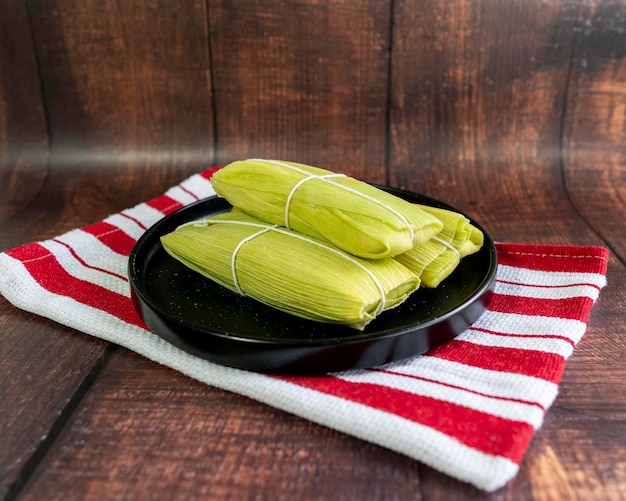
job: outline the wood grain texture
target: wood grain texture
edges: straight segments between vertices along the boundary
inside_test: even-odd
[[[567,200],[562,187],[559,156],[562,114],[568,75],[572,33],[577,19],[577,5],[569,2],[502,2],[486,0],[482,1],[436,2],[399,1],[395,15],[392,66],[391,148],[390,171],[392,184],[428,194],[443,200],[480,219],[497,240],[515,240],[522,226],[527,241],[539,241],[555,243],[570,241],[580,221]],[[589,243],[593,238],[578,235],[579,243]],[[527,225],[541,216],[542,226]]]
[[[354,499],[412,499],[419,488],[418,464],[408,459],[236,395],[208,387],[120,348],[53,451],[41,465],[41,471],[24,492],[24,499],[71,499],[79,495],[84,501],[129,498],[140,492],[142,499],[336,499],[337,487]],[[387,486],[389,481],[397,486],[390,491]]]
[[[209,1],[210,26],[220,163],[251,157],[290,159],[344,172],[368,181],[382,183],[386,181],[386,135],[390,5],[376,0],[341,2],[279,1],[261,2],[250,0],[235,2],[225,1]]]
[[[43,238],[99,220],[111,213],[158,195],[172,184],[201,169],[212,165],[214,158],[213,110],[205,4],[199,1],[163,2],[77,2],[70,0],[43,2],[33,0],[25,3],[40,71],[28,80],[28,84],[37,86],[45,103],[50,137],[49,172],[37,205],[26,207],[20,219],[34,222],[30,227]],[[10,239],[22,222],[16,219],[2,229]],[[21,169],[7,167],[7,176],[18,176]],[[27,118],[20,127],[28,129]],[[16,244],[8,240],[5,248]]]
[[[0,499],[4,497],[16,483],[20,485],[30,475],[32,464],[36,464],[39,455],[46,450],[55,428],[61,426],[66,418],[64,412],[73,398],[77,397],[77,390],[95,369],[104,353],[105,343],[57,326],[51,322],[17,310],[3,300],[0,304],[0,400],[1,404],[0,423]]]
[[[191,163],[198,167],[213,162],[213,118],[205,4],[201,1],[166,1],[108,2],[61,0],[50,2],[28,1],[34,37],[40,57],[42,84],[50,117],[52,157],[65,167],[70,164],[122,167],[150,164],[152,176],[160,171]]]
[[[545,426],[548,431],[537,434],[524,461],[524,467],[529,472],[529,481],[533,499],[602,499],[617,501],[623,499],[626,492],[624,484],[626,477],[626,448],[623,437],[624,415],[615,414],[612,418],[606,413],[591,414],[561,407],[554,407],[546,417]]]
[[[31,201],[37,194],[46,175],[46,162],[48,141],[45,115],[38,75],[37,60],[29,26],[27,10],[23,4],[18,2],[1,2],[0,7],[0,201],[0,224],[12,216]]]
[[[626,249],[623,236],[626,232],[626,170],[626,5],[622,2],[599,1],[591,3],[576,33],[572,65],[572,74],[568,91],[568,102],[564,133],[564,175],[570,197],[580,212],[620,258],[622,262],[626,262]]]

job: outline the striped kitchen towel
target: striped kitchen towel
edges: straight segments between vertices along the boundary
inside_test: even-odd
[[[0,254],[0,293],[18,307],[127,348],[210,385],[232,391],[409,456],[486,491],[494,491],[515,476],[530,441],[556,396],[565,363],[584,333],[591,310],[605,282],[608,254],[605,248],[497,243],[498,261],[496,294],[481,318],[457,338],[423,355],[380,367],[329,374],[315,377],[267,375],[221,366],[185,353],[148,331],[132,306],[127,271],[128,255],[141,234],[162,217],[190,203],[214,194],[210,181],[213,168],[189,178],[157,198],[111,216],[102,221],[45,241],[32,243]]]

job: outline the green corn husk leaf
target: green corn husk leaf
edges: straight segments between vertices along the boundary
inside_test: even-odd
[[[211,180],[217,194],[252,216],[267,222],[284,226],[316,238],[322,237],[345,251],[357,256],[371,259],[391,257],[423,243],[441,231],[442,225],[438,218],[426,212],[417,206],[361,181],[345,176],[326,179],[311,179],[294,188],[302,180],[312,175],[334,175],[330,171],[292,162],[252,159],[233,162],[214,174]],[[287,220],[285,213],[288,204]]]
[[[423,205],[419,205],[420,208],[438,218],[444,224],[444,228],[438,236],[442,234],[446,235],[453,230],[449,243],[458,250],[461,258],[477,252],[481,248],[484,243],[484,236],[481,230],[471,224],[468,218],[459,213],[445,209]]]
[[[479,250],[483,246],[484,236],[480,230],[471,224],[469,220],[463,215],[449,210],[421,205],[422,209],[434,215],[440,219],[444,226],[441,232],[429,241],[406,252],[394,258],[418,275],[424,287],[432,288],[436,287],[455,270],[462,258]]]
[[[440,242],[432,240],[399,255],[393,258],[420,277],[421,285],[428,288],[433,288],[437,286],[454,271],[460,262],[460,256],[456,250],[452,250]]]
[[[327,243],[315,244],[311,238],[285,228],[279,228],[251,237],[268,225],[236,209],[180,227],[161,238],[162,245],[170,255],[192,269],[233,291],[239,292],[284,312],[312,320],[346,325],[361,330],[381,312],[401,304],[419,285],[419,278],[393,259],[365,260],[350,255]],[[232,262],[233,252],[235,256],[234,264],[239,291],[233,277]]]

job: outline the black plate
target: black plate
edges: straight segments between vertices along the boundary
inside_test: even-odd
[[[301,373],[317,373],[375,366],[423,353],[452,339],[470,326],[484,312],[493,293],[497,261],[494,243],[485,232],[485,242],[480,251],[463,259],[455,271],[435,289],[420,288],[398,307],[381,314],[362,331],[343,326],[310,321],[284,313],[232,292],[191,270],[169,256],[160,245],[160,236],[170,232],[183,223],[230,209],[229,203],[220,198],[210,197],[178,210],[155,224],[139,239],[130,255],[129,274],[133,304],[149,328],[172,344],[192,354],[220,364],[255,371]],[[446,205],[424,196],[396,189],[380,187],[391,193],[412,202],[451,209]]]

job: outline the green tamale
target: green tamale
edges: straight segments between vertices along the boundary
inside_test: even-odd
[[[415,205],[359,180],[326,170],[298,163],[269,160],[251,159],[231,163],[214,174],[211,180],[217,194],[247,213],[266,222],[283,226],[316,238],[322,237],[343,250],[357,256],[367,258],[386,258],[402,253],[416,245],[422,244],[441,231],[443,226],[439,219]]]
[[[444,231],[449,232],[454,231],[449,242],[459,253],[461,258],[476,252],[481,248],[484,242],[484,236],[481,230],[471,224],[468,218],[461,214],[450,210],[424,205],[419,205],[420,208],[441,220],[444,225]],[[441,237],[442,233],[436,236]]]
[[[420,277],[421,285],[428,288],[433,288],[437,286],[454,271],[460,262],[460,256],[458,252],[441,241],[433,239],[427,242],[393,258]]]
[[[443,230],[429,241],[395,257],[396,260],[418,275],[423,286],[431,288],[436,287],[455,270],[462,258],[478,251],[483,246],[484,234],[477,228],[462,214],[449,210],[421,205],[422,209],[432,214],[443,222]]]
[[[392,258],[372,260],[361,259],[338,249],[330,244],[278,226],[265,223],[239,210],[234,210],[183,225],[171,233],[161,237],[162,246],[172,256],[187,266],[227,288],[285,312],[316,321],[343,324],[361,330],[381,312],[399,305],[419,286],[419,278]]]

